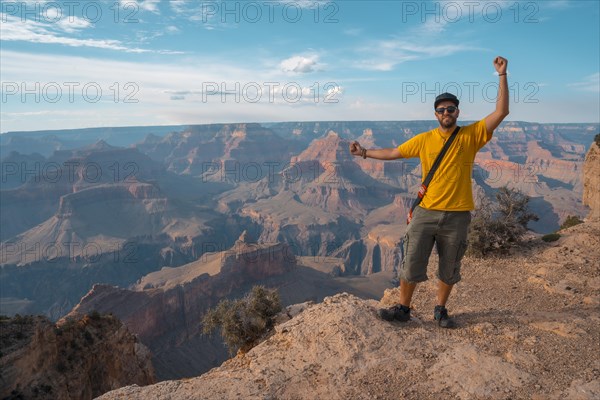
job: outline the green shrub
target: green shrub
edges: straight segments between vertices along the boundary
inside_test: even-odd
[[[551,234],[547,234],[542,237],[542,240],[546,242],[552,242],[558,240],[561,236],[560,234],[556,233],[549,233]]]
[[[216,328],[220,328],[221,335],[232,356],[239,349],[246,351],[250,349],[260,337],[272,328],[272,318],[282,309],[277,289],[269,290],[262,286],[255,286],[244,298],[236,300],[223,300],[213,309],[208,310],[202,321],[204,334],[208,334],[213,332]]]
[[[600,134],[599,134],[595,135],[595,136],[594,140],[597,146],[600,147]]]
[[[569,215],[560,227],[561,230],[564,229],[583,223],[583,221],[577,216],[573,216]]]
[[[497,190],[495,203],[486,197],[480,197],[479,207],[475,210],[469,230],[469,243],[468,254],[483,257],[492,253],[502,253],[514,246],[521,244],[523,237],[527,230],[527,222],[539,220],[538,216],[529,212],[528,205],[530,197],[517,190],[502,187]]]

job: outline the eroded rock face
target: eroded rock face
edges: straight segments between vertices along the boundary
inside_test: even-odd
[[[2,357],[0,363],[2,373],[1,398],[18,398],[58,400],[63,399],[91,399],[111,390],[127,385],[147,385],[155,382],[154,372],[149,351],[119,320],[111,316],[93,315],[56,325],[43,317],[17,317],[0,321],[0,339],[2,347]]]
[[[586,156],[583,169],[583,203],[591,208],[588,218],[595,220],[600,219],[600,148],[597,143],[593,143]]]
[[[367,275],[384,271],[391,271],[396,272],[400,262],[400,252],[399,241],[394,243],[378,237],[368,236],[362,239],[352,240],[347,242],[332,255],[338,257],[344,260],[344,270],[341,272],[347,275]]]
[[[195,262],[176,268],[165,268],[144,277],[129,290],[106,285],[95,285],[68,316],[77,316],[96,310],[103,313],[112,313],[120,318],[129,329],[139,335],[141,341],[149,347],[155,356],[154,361],[158,376],[163,379],[203,372],[214,366],[216,362],[225,358],[225,353],[218,337],[211,338],[201,335],[201,320],[206,311],[225,298],[240,293],[257,282],[289,272],[296,267],[296,259],[287,245],[279,243],[259,244],[246,242],[248,235],[244,233],[232,248],[225,252],[207,253]]]

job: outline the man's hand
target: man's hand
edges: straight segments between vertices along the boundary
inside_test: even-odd
[[[356,141],[354,141],[350,143],[349,149],[351,154],[357,156],[361,156],[362,148],[362,146]]]
[[[505,58],[499,56],[494,59],[493,63],[495,68],[499,75],[500,74],[505,74],[507,70],[507,66],[508,62]]]

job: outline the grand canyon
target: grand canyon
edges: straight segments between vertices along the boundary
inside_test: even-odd
[[[529,290],[539,294],[533,308],[516,316],[526,329],[518,332],[509,319],[510,307],[497,293],[502,315],[497,322],[487,323],[476,301],[486,302],[483,285],[458,292],[459,296],[471,299],[458,311],[463,328],[448,336],[457,353],[436,348],[435,331],[422,315],[409,325],[408,341],[424,341],[429,344],[401,360],[382,361],[386,347],[375,340],[378,332],[395,348],[402,348],[393,326],[374,320],[373,309],[385,291],[381,304],[392,301],[399,258],[398,245],[406,229],[406,214],[420,184],[421,168],[416,160],[379,161],[350,156],[347,145],[355,139],[366,147],[394,147],[418,133],[436,127],[435,121],[367,122],[356,121],[225,124],[7,133],[0,136],[2,190],[0,194],[0,314],[11,317],[35,314],[19,331],[21,340],[2,338],[12,351],[2,355],[4,397],[36,386],[39,398],[91,398],[126,385],[165,382],[142,389],[132,385],[104,398],[159,398],[169,392],[184,399],[192,392],[217,393],[213,398],[251,398],[262,392],[277,398],[300,398],[319,367],[330,372],[326,383],[314,382],[322,398],[387,398],[389,388],[383,383],[394,362],[414,366],[432,376],[467,353],[474,357],[473,366],[464,365],[450,379],[498,367],[505,385],[497,388],[506,397],[523,395],[526,389],[544,385],[560,370],[542,378],[531,378],[550,356],[545,348],[534,356],[506,344],[581,337],[581,348],[561,342],[557,346],[583,357],[597,338],[598,274],[598,151],[593,138],[600,130],[599,124],[545,124],[505,121],[475,159],[472,184],[476,199],[492,196],[502,185],[517,189],[531,197],[530,208],[540,219],[529,224],[529,247],[494,263],[468,258],[467,280],[474,282],[486,275],[502,279],[499,269],[509,270],[519,305],[527,303]],[[250,352],[220,365],[229,357],[219,337],[202,335],[201,317],[222,299],[240,297],[257,283],[278,289],[285,306],[307,302],[303,313],[277,326],[274,336]],[[76,377],[78,366],[72,367],[69,377],[86,389],[79,392],[42,377],[42,371],[19,375],[18,370],[44,352],[44,339],[63,346],[65,326],[93,351],[103,363],[112,352],[124,354],[123,361],[94,374],[103,376],[95,386]],[[600,393],[597,361],[583,365],[576,379],[552,384],[538,392],[557,398],[579,392]],[[495,396],[496,389],[475,379],[452,387],[459,398]],[[556,245],[541,243],[540,236],[556,231],[568,215],[588,218],[584,224],[569,229]],[[565,311],[580,303],[582,309],[563,322],[549,317],[543,301]],[[443,382],[434,381],[431,392],[417,385],[414,392],[403,392],[408,399],[442,393]],[[344,376],[335,367],[336,354],[342,354],[351,366]],[[348,372],[360,375],[343,393],[334,394],[336,385],[346,384]],[[306,347],[316,346],[312,356],[325,360],[320,367],[300,353]],[[503,338],[491,350],[483,344],[486,334]],[[225,376],[235,376],[247,385],[226,386]],[[89,336],[109,338],[99,351]],[[286,366],[275,363],[276,357],[292,357],[294,361]],[[371,397],[360,387],[362,381],[373,383]],[[364,353],[368,368],[361,371],[356,360]],[[308,337],[311,331],[324,334],[324,342]],[[432,306],[423,298],[416,311]],[[502,292],[502,283],[491,284],[491,290]],[[287,356],[281,346],[286,343],[290,350]],[[393,379],[394,390],[404,391]],[[242,371],[246,362],[255,366]],[[130,365],[126,374],[119,366]]]

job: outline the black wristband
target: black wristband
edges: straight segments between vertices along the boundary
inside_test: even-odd
[[[367,157],[366,152],[367,154],[367,149],[363,148],[362,147],[361,155],[363,159],[366,159]]]
[[[498,76],[503,76],[508,74],[506,73],[501,73],[503,74],[498,74]]]

